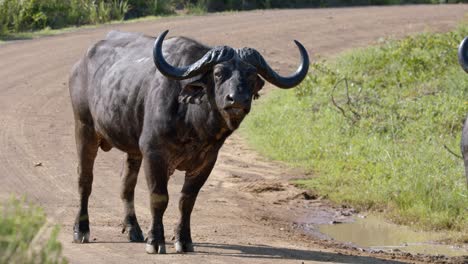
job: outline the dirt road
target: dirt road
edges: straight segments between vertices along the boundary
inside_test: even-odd
[[[216,167],[198,199],[193,215],[192,231],[197,253],[182,255],[174,254],[175,250],[169,245],[167,255],[146,255],[143,244],[127,243],[124,235],[120,233],[123,210],[119,197],[120,171],[123,156],[120,152],[100,153],[95,168],[95,179],[90,202],[91,236],[93,243],[82,245],[72,244],[72,225],[77,206],[76,163],[72,114],[68,96],[67,79],[70,68],[92,43],[100,39],[111,29],[140,32],[155,35],[166,29],[170,29],[170,35],[186,35],[212,45],[249,46],[258,49],[276,69],[287,74],[298,62],[298,54],[291,40],[298,39],[306,46],[314,59],[319,55],[330,56],[344,50],[376,42],[379,38],[391,36],[398,37],[420,31],[443,31],[454,27],[467,14],[468,5],[449,5],[445,6],[421,6],[259,11],[191,17],[173,17],[152,21],[118,25],[110,25],[52,37],[9,43],[0,46],[0,196],[3,201],[12,193],[23,195],[43,206],[52,220],[62,226],[60,238],[64,246],[64,253],[72,263],[311,263],[319,262],[360,263],[380,263],[373,255],[335,248],[305,237],[292,229],[285,219],[292,219],[290,199],[297,199],[298,191],[287,184],[288,179],[302,176],[278,164],[267,161],[248,149],[239,135],[234,135],[223,148]],[[176,203],[183,176],[178,172],[170,181],[170,203],[164,220],[168,240],[177,217]],[[144,178],[140,176],[136,194],[136,209],[143,229],[149,226],[148,195]],[[324,201],[308,208],[326,215],[329,209]],[[294,204],[309,203],[301,200]]]

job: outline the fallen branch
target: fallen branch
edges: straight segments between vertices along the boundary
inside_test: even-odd
[[[349,91],[348,82],[347,78],[345,78],[346,91],[347,99],[347,103],[351,112],[352,112],[357,119],[358,120],[362,119],[361,118],[361,115],[351,107],[355,105],[352,104],[352,101],[349,95]]]
[[[336,83],[333,88],[331,94],[331,100],[334,106],[341,112],[344,117],[351,120],[353,124],[360,120],[361,116],[358,112],[353,109],[353,106],[351,98],[349,94],[349,90],[348,81],[346,77],[345,77],[336,82]],[[338,104],[335,100],[334,95],[334,93],[339,84],[344,81],[345,83],[347,100],[346,103],[348,106],[354,117],[350,117],[347,115],[345,110],[340,106]]]
[[[345,110],[337,104],[335,100],[333,95],[339,83],[341,83],[344,79],[344,78],[340,80],[335,84],[335,85],[332,90],[331,97],[331,98],[333,105],[339,109],[344,117],[349,119],[349,118],[346,114]]]
[[[444,144],[443,146],[449,153],[458,158],[463,159],[463,157],[458,154],[454,152],[450,149]]]

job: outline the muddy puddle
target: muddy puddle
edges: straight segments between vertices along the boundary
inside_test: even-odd
[[[373,250],[394,251],[401,251],[415,254],[419,253],[432,255],[461,256],[468,255],[468,245],[458,246],[440,244],[435,242],[445,237],[445,233],[429,232],[417,232],[412,230],[407,227],[385,222],[382,218],[375,216],[369,216],[365,218],[357,217],[354,222],[337,224],[327,224],[319,225],[319,231],[327,236],[332,238],[337,241],[346,242],[350,242],[355,245],[360,247],[369,248]]]

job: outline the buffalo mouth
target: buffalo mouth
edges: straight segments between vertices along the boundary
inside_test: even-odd
[[[235,117],[241,117],[245,116],[248,112],[245,108],[235,107],[228,107],[223,110],[230,116]]]
[[[248,110],[244,108],[234,107],[228,107],[223,109],[222,113],[225,120],[228,126],[231,130],[237,129],[244,118],[248,113],[249,112]]]

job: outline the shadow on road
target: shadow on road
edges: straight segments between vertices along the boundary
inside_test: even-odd
[[[233,245],[223,244],[201,243],[196,243],[195,245],[197,253],[205,253],[211,255],[230,256],[234,257],[251,258],[280,259],[309,260],[308,261],[334,262],[347,263],[378,263],[395,264],[406,263],[404,262],[386,260],[365,256],[358,256],[344,255],[340,253],[335,253],[294,249],[273,247],[261,245]],[[209,248],[222,249],[217,252],[210,251],[208,252],[203,250],[203,248]],[[221,251],[230,251],[228,252],[218,252]]]

